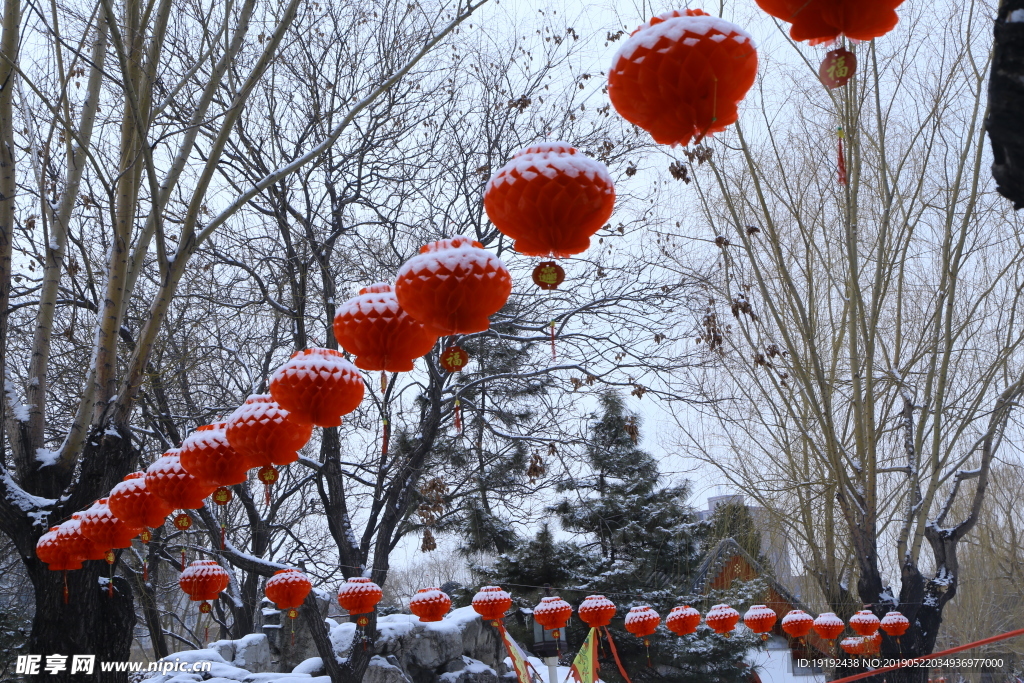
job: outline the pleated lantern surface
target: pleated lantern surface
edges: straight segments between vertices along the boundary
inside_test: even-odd
[[[74,553],[75,549],[67,546],[58,536],[59,527],[55,526],[41,536],[36,545],[36,555],[40,560],[48,565],[48,569],[52,571],[64,571],[81,569],[84,558],[80,555]]]
[[[909,620],[901,613],[897,611],[890,611],[880,620],[880,628],[888,635],[894,637],[899,637],[905,634],[910,626]]]
[[[116,517],[131,527],[149,527],[154,528],[162,526],[166,517],[174,510],[160,498],[147,489],[144,472],[135,472],[126,476],[124,480],[112,488],[107,500],[109,509]]]
[[[560,597],[543,597],[540,603],[533,608],[533,619],[546,630],[559,630],[565,628],[573,610],[571,605]]]
[[[436,343],[438,336],[430,331],[420,322],[411,317],[399,304],[392,286],[386,283],[376,283],[360,290],[358,295],[339,305],[333,324],[335,337],[344,349],[355,356],[354,364],[359,368],[370,371],[403,372],[412,371],[415,360],[429,353]]]
[[[811,45],[829,42],[843,35],[855,40],[868,41],[886,34],[896,26],[899,18],[895,10],[904,0],[756,0],[759,7],[770,15],[792,24],[789,35],[797,42],[806,41]]]
[[[215,486],[203,484],[199,479],[184,468],[180,461],[180,449],[173,449],[166,452],[148,468],[145,479],[147,489],[160,498],[171,508],[185,510],[202,508],[205,499],[215,490]]]
[[[483,586],[472,600],[472,608],[487,621],[500,621],[511,607],[512,603],[511,596],[499,586]]]
[[[515,240],[513,248],[523,255],[565,257],[584,252],[590,245],[590,238],[611,218],[615,199],[614,185],[605,164],[587,157],[566,142],[545,142],[525,148],[514,154],[511,160],[490,178],[484,194],[484,206],[490,220],[503,234]]]
[[[202,426],[186,438],[182,444],[179,457],[181,466],[204,486],[211,487],[210,492],[221,486],[231,486],[246,481],[250,465],[247,459],[235,451],[228,441],[225,429],[226,423],[221,422]]]
[[[639,27],[617,52],[609,73],[608,94],[615,109],[622,117],[650,133],[657,143],[671,145],[687,145],[693,139],[723,131],[738,119],[738,106],[754,83],[757,71],[757,53],[752,37],[740,27],[726,20],[710,16],[698,9],[663,13]]]
[[[288,465],[298,460],[298,451],[310,440],[313,425],[281,407],[269,394],[251,395],[226,420],[225,434],[232,449],[245,459],[250,468]]]
[[[827,612],[819,615],[813,622],[813,628],[819,636],[826,640],[833,640],[845,630],[845,624],[838,616],[831,612]]]
[[[802,610],[792,610],[783,617],[781,624],[781,629],[793,638],[801,638],[807,636],[813,628],[814,620],[811,616]]]
[[[744,625],[753,632],[762,636],[763,639],[767,639],[769,633],[774,626],[777,620],[777,616],[776,612],[765,605],[754,605],[744,614],[743,619]]]
[[[681,636],[695,633],[700,623],[701,617],[699,611],[688,605],[674,607],[667,616],[665,624],[668,629],[674,633]]]
[[[880,626],[880,621],[878,617],[869,610],[861,610],[854,614],[850,619],[849,624],[851,629],[860,636],[872,636],[877,632]]]
[[[300,607],[311,590],[312,585],[308,577],[302,571],[292,568],[277,571],[267,582],[265,586],[265,594],[280,610],[291,610]]]
[[[660,616],[654,609],[649,606],[638,606],[632,608],[625,618],[624,628],[632,634],[640,638],[645,638],[653,634],[660,622]]]
[[[298,352],[276,370],[270,381],[270,392],[274,400],[298,419],[323,427],[336,427],[341,425],[341,417],[355,410],[363,398],[365,389],[363,380],[357,368],[338,351],[324,348],[311,348]]]
[[[728,605],[724,604],[719,604],[712,607],[705,617],[705,623],[713,630],[720,634],[724,635],[728,634],[732,631],[739,621],[740,615],[735,609]]]
[[[501,260],[483,248],[482,244],[464,236],[457,236],[428,244],[421,248],[421,253],[407,261],[399,270],[395,286],[395,292],[399,303],[406,312],[437,335],[466,334],[488,330],[490,324],[489,317],[504,306],[512,290],[511,275]]]
[[[179,575],[179,585],[192,601],[212,601],[217,599],[222,591],[227,588],[230,578],[226,570],[213,560],[195,560]]]
[[[382,597],[382,591],[378,585],[370,579],[365,577],[352,577],[340,586],[337,598],[338,604],[352,615],[356,615],[372,613]]]
[[[141,528],[130,526],[113,514],[104,498],[95,503],[80,515],[80,527],[83,535],[99,546],[111,549],[119,549],[129,547],[132,540],[141,532]]]
[[[442,621],[444,615],[448,613],[452,603],[450,597],[438,588],[432,587],[418,590],[416,594],[410,599],[409,607],[411,612],[423,622],[435,622]]]
[[[603,595],[591,595],[586,598],[578,609],[578,615],[580,619],[589,626],[593,628],[609,625],[616,612],[616,607],[614,603]]]

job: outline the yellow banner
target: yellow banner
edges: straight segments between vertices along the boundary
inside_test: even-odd
[[[598,632],[597,628],[591,628],[589,633],[580,650],[574,660],[570,672],[573,678],[579,683],[595,683],[598,679],[598,663],[596,655]]]

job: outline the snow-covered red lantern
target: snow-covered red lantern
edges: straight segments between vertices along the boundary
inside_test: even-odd
[[[74,513],[71,518],[58,526],[57,541],[73,553],[79,556],[84,560],[101,560],[105,559],[108,548],[100,546],[84,535],[81,528],[81,513]]]
[[[487,621],[500,621],[512,604],[511,596],[499,586],[483,586],[472,600],[472,608]]]
[[[880,624],[878,617],[868,610],[861,610],[851,617],[849,623],[851,629],[860,636],[872,636],[878,631]]]
[[[190,600],[205,603],[199,608],[202,613],[209,613],[209,606],[205,602],[216,600],[221,592],[226,589],[230,581],[229,573],[214,560],[195,560],[179,575],[179,585],[183,591],[190,596]]]
[[[204,484],[195,476],[184,468],[180,461],[180,452],[177,448],[166,452],[148,468],[145,479],[147,489],[160,498],[172,509],[197,509],[203,506],[205,498],[213,492],[214,486]]]
[[[452,603],[450,597],[437,587],[419,589],[410,600],[409,607],[412,614],[418,617],[421,622],[440,622],[450,609]]]
[[[710,628],[718,633],[727,637],[738,623],[740,618],[740,613],[730,606],[725,604],[719,604],[712,607],[705,617],[705,622]]]
[[[36,554],[41,561],[47,564],[49,569],[53,571],[64,571],[81,569],[84,556],[80,554],[80,548],[66,543],[66,537],[58,538],[60,527],[54,526],[37,541]]]
[[[668,629],[674,633],[681,636],[695,633],[700,622],[701,618],[699,611],[689,605],[675,606],[667,616],[665,624]]]
[[[591,595],[586,598],[578,609],[578,615],[580,619],[590,627],[593,628],[609,625],[616,612],[616,607],[614,603],[603,595]]]
[[[863,636],[860,638],[862,642],[861,650],[861,654],[869,656],[873,656],[879,654],[882,640],[881,634],[876,632],[875,634],[868,636]]]
[[[488,330],[490,324],[489,317],[504,306],[511,292],[512,284],[511,275],[501,260],[483,248],[481,243],[464,236],[456,236],[422,246],[420,254],[410,259],[399,270],[395,286],[395,292],[399,303],[406,312],[437,335],[466,334]]]
[[[484,206],[489,218],[499,231],[515,240],[513,248],[523,255],[565,257],[584,252],[590,245],[590,237],[606,223],[612,214],[615,198],[614,185],[605,165],[580,153],[567,142],[542,142],[517,151],[510,161],[490,178],[484,194]]]
[[[845,629],[845,624],[838,616],[831,612],[827,612],[819,615],[813,622],[813,628],[819,636],[826,640],[833,640],[841,634]]]
[[[654,633],[660,622],[660,616],[654,609],[649,606],[637,606],[632,608],[626,616],[624,625],[626,630],[636,636],[645,640],[645,645],[647,637]]]
[[[743,619],[744,625],[756,634],[760,634],[763,640],[768,640],[768,634],[774,626],[777,619],[777,615],[775,611],[765,605],[754,605],[744,614]]]
[[[436,343],[438,335],[432,333],[420,322],[411,317],[400,305],[391,285],[384,283],[376,283],[360,290],[359,295],[339,305],[333,324],[335,338],[346,351],[356,356],[354,363],[359,368],[370,371],[404,372],[413,370],[413,361],[429,353]]]
[[[337,597],[338,604],[352,615],[365,615],[373,612],[376,605],[382,598],[382,592],[379,586],[368,578],[364,577],[351,577],[339,589]],[[364,617],[356,622],[364,627],[368,621]]]
[[[808,614],[802,610],[797,609],[789,611],[783,618],[781,624],[782,630],[793,638],[803,638],[810,632],[814,624],[814,619]]]
[[[341,417],[354,411],[363,399],[365,386],[358,369],[336,350],[314,347],[296,353],[285,363],[276,370],[270,381],[270,393],[278,404],[296,417],[322,427],[336,427],[341,425]]]
[[[897,638],[904,635],[910,626],[909,620],[901,613],[897,611],[890,611],[880,620],[880,627],[887,635]]]
[[[757,53],[752,37],[739,26],[696,9],[662,13],[639,27],[616,53],[609,75],[608,94],[615,109],[622,117],[649,132],[657,143],[672,145],[687,145],[692,139],[723,131],[738,119],[738,105],[753,84],[757,73]]]
[[[792,23],[790,34],[794,41],[807,41],[812,45],[833,41],[842,34],[854,40],[868,41],[886,34],[895,27],[899,19],[895,10],[904,0],[755,0],[761,9],[779,19]]]
[[[311,582],[303,572],[293,568],[279,570],[266,582],[265,589],[266,597],[273,602],[281,610],[285,610],[288,617],[294,619],[297,615],[297,608],[301,606],[312,588]]]
[[[160,527],[173,509],[160,498],[147,489],[144,472],[134,472],[126,476],[123,481],[113,487],[107,499],[108,508],[116,517],[131,527]]]
[[[543,597],[539,604],[533,608],[533,618],[543,629],[557,631],[565,627],[572,613],[572,606],[560,597]]]
[[[210,488],[206,495],[217,487],[235,485],[246,481],[250,466],[246,458],[239,454],[231,447],[225,432],[226,423],[220,422],[201,426],[184,440],[180,449],[180,465],[202,484]]]
[[[275,465],[282,466],[295,462],[298,458],[298,452],[310,439],[314,425],[299,418],[283,408],[268,394],[250,395],[226,420],[225,434],[231,447],[246,460],[250,468],[254,468]]]
[[[104,548],[117,549],[129,547],[133,538],[140,534],[141,528],[130,526],[113,514],[109,508],[106,498],[99,500],[86,510],[80,514],[80,526],[82,534],[99,546]]]
[[[862,638],[858,637],[848,637],[842,639],[839,643],[840,648],[848,654],[851,655],[858,655],[863,653],[863,647]]]

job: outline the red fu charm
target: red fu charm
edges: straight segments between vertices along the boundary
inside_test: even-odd
[[[819,68],[819,77],[822,83],[831,89],[845,86],[855,72],[857,63],[855,54],[842,47],[828,52]]]
[[[532,274],[532,278],[535,284],[542,289],[547,290],[551,290],[556,289],[565,280],[565,272],[558,264],[552,261],[546,261],[540,263],[534,270]]]
[[[467,365],[469,358],[468,353],[460,347],[456,346],[448,347],[441,355],[440,360],[441,367],[451,373],[461,371]]]
[[[173,521],[174,526],[178,529],[184,531],[189,529],[192,525],[192,519],[188,514],[183,512],[176,516]]]

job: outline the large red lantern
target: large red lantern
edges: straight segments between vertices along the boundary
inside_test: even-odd
[[[485,586],[475,595],[472,601],[472,608],[486,620],[491,621],[500,621],[512,604],[511,596],[499,586]]]
[[[639,27],[616,53],[609,75],[608,93],[614,107],[622,117],[649,132],[657,143],[687,145],[695,137],[698,141],[709,134],[723,131],[738,119],[737,107],[755,81],[757,69],[757,53],[752,37],[735,24],[695,9],[663,13]]]
[[[290,618],[295,618],[297,608],[301,606],[312,588],[311,582],[303,572],[293,568],[289,568],[277,571],[267,582],[265,586],[265,595],[281,610],[285,610]]]
[[[887,635],[898,638],[906,633],[910,626],[909,620],[898,611],[890,611],[880,620],[880,627]]]
[[[484,331],[490,327],[489,317],[504,306],[511,292],[512,284],[511,275],[501,260],[483,248],[481,243],[464,236],[457,236],[428,244],[421,248],[421,253],[407,261],[399,270],[395,286],[398,302],[405,311],[437,335],[465,334]]]
[[[83,561],[87,559],[87,555],[95,555],[95,545],[90,541],[80,534],[80,528],[77,533],[63,525],[53,527],[38,540],[36,548],[37,557],[53,571],[64,571],[81,569]]]
[[[91,507],[80,514],[80,526],[82,534],[98,546],[104,548],[117,549],[129,547],[133,538],[141,532],[141,528],[130,526],[113,514],[104,498],[94,503]]]
[[[616,612],[616,607],[614,603],[602,595],[593,595],[587,597],[583,602],[578,609],[578,615],[581,620],[592,628],[600,627],[609,625]]]
[[[768,640],[768,634],[775,625],[777,618],[776,612],[764,605],[754,605],[747,611],[743,617],[744,625],[753,632],[761,635],[763,640]]]
[[[794,41],[807,41],[812,45],[829,42],[843,35],[855,40],[869,41],[884,35],[893,29],[899,21],[895,9],[902,4],[903,0],[755,0],[761,9],[779,19],[792,23],[790,34]]]
[[[184,440],[180,449],[180,464],[186,471],[194,476],[203,485],[210,488],[206,495],[219,486],[229,486],[245,482],[250,466],[246,458],[239,454],[231,447],[225,432],[226,423],[220,422],[215,424],[201,426]]]
[[[565,257],[584,252],[590,245],[590,237],[606,223],[612,214],[615,199],[614,184],[604,164],[581,154],[566,142],[544,142],[525,148],[514,154],[511,160],[491,177],[484,193],[484,206],[491,221],[502,233],[515,240],[514,249],[524,255]]]
[[[793,638],[803,638],[810,632],[814,624],[814,619],[808,614],[802,610],[797,609],[789,611],[783,618],[781,624],[782,630]]]
[[[356,356],[354,363],[359,368],[370,371],[404,372],[413,370],[413,361],[430,352],[437,340],[437,336],[403,310],[390,284],[378,283],[361,289],[359,295],[340,305],[336,314],[333,325],[335,337],[345,350]]]
[[[82,533],[81,524],[81,513],[74,513],[70,519],[58,526],[57,541],[84,560],[102,560],[106,558],[106,554],[109,549],[98,545]]]
[[[705,617],[705,623],[713,630],[722,635],[728,637],[731,632],[737,624],[740,618],[740,614],[735,609],[728,605],[724,604],[719,604],[712,607]]]
[[[108,508],[116,517],[131,527],[160,527],[172,510],[163,500],[148,490],[145,480],[145,473],[135,472],[126,476],[123,481],[114,486],[107,499]]]
[[[203,612],[209,611],[206,601],[216,600],[221,592],[228,586],[230,579],[228,572],[213,560],[195,560],[179,575],[179,584],[182,590],[190,596],[191,601],[201,601],[205,604],[199,609]]]
[[[861,654],[869,656],[877,655],[880,651],[882,639],[881,634],[877,633],[869,636],[863,636],[859,639],[862,641]]]
[[[848,654],[851,655],[858,655],[863,653],[863,639],[858,637],[848,637],[842,639],[839,644],[840,648]]]
[[[849,623],[851,629],[859,635],[864,636],[872,636],[878,631],[880,624],[880,619],[869,610],[861,610],[851,617]]]
[[[654,633],[660,622],[660,615],[649,606],[638,606],[632,608],[625,618],[624,626],[627,631],[640,638],[645,639],[645,644],[647,637]]]
[[[423,622],[436,622],[441,621],[452,605],[451,598],[437,587],[420,589],[411,599],[409,605],[410,611]]]
[[[337,597],[338,604],[352,615],[360,615],[372,613],[382,597],[382,592],[379,586],[368,578],[364,577],[351,577],[339,589]]]
[[[211,485],[205,485],[182,466],[178,448],[165,453],[148,468],[145,479],[147,489],[160,498],[172,509],[197,509],[203,507],[204,499],[212,493],[215,487]]]
[[[336,350],[315,347],[294,353],[291,359],[276,370],[270,381],[270,393],[280,406],[298,418],[322,427],[336,427],[341,425],[341,417],[354,411],[363,399],[365,387],[358,369]]]
[[[838,616],[831,612],[827,612],[819,615],[813,622],[813,627],[819,636],[826,640],[833,640],[845,630],[845,624]]]
[[[668,629],[674,633],[681,636],[695,633],[700,622],[701,618],[699,611],[688,605],[674,607],[667,616],[665,624]]]
[[[283,408],[268,394],[250,396],[227,418],[225,433],[231,447],[246,460],[250,468],[276,465],[281,466],[295,462],[298,458],[298,450],[305,446],[312,434],[313,424],[300,419]]]
[[[539,604],[534,607],[533,614],[534,620],[546,630],[559,630],[565,627],[572,613],[572,606],[567,602],[559,597],[543,597]]]

